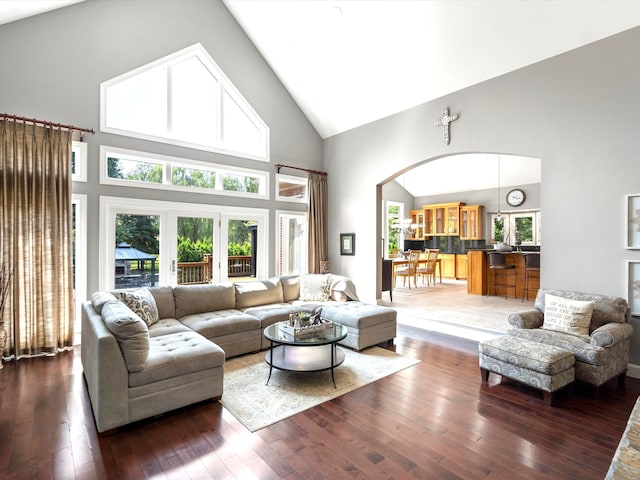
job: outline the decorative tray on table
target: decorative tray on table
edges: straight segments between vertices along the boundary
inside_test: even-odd
[[[333,322],[319,317],[319,316],[312,321],[301,319],[295,314],[291,314],[289,321],[283,321],[278,323],[279,331],[294,338],[300,338],[318,333],[333,327]]]

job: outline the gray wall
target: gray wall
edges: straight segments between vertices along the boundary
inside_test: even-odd
[[[638,161],[640,121],[640,63],[638,59],[639,27],[612,37],[471,87],[325,140],[324,161],[329,174],[331,261],[333,270],[352,277],[365,301],[379,298],[379,264],[381,241],[369,241],[380,236],[380,191],[376,187],[411,166],[449,154],[479,152],[524,155],[543,159],[540,193],[543,239],[542,286],[628,297],[626,260],[640,260],[640,251],[625,250],[626,221],[625,195],[640,192],[640,165]],[[460,118],[452,125],[451,145],[443,145],[441,129],[432,125],[446,106]],[[339,232],[356,232],[356,256],[340,256],[337,246]],[[640,362],[640,324],[634,319],[636,330],[633,342],[632,363]]]
[[[271,129],[271,163],[282,163],[317,169],[322,168],[322,140],[223,4],[217,0],[135,0],[119,1],[89,0],[82,3],[6,25],[0,26],[0,102],[2,112],[99,129],[99,85],[104,81],[198,42],[203,46]],[[306,210],[304,205],[216,196],[99,185],[98,161],[100,144],[275,172],[271,164],[97,132],[84,138],[88,145],[88,184],[74,183],[74,192],[88,194],[88,294],[98,288],[99,195],[171,200],[182,202],[228,205],[271,209]],[[269,253],[275,251],[275,221],[271,214]],[[272,257],[269,264],[270,275],[276,270]],[[274,172],[271,177],[272,199],[275,182]]]
[[[513,212],[540,209],[540,184],[527,184],[504,187],[499,190],[496,188],[463,192],[459,192],[421,197],[416,197],[414,203],[414,208],[421,208],[422,205],[427,204],[454,202],[460,201],[470,205],[483,205],[485,208],[485,212],[495,212],[498,208],[498,195],[500,199],[500,210],[504,212]],[[507,193],[514,188],[519,188],[526,192],[526,202],[521,207],[512,207],[507,204],[505,198]]]

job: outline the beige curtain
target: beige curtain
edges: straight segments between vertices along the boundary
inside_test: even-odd
[[[73,315],[71,193],[71,132],[10,121],[0,121],[0,245],[2,261],[14,269],[13,282],[3,318],[8,339],[2,356],[17,357],[54,353],[73,344]]]
[[[309,194],[308,217],[308,265],[309,273],[320,273],[320,262],[328,261],[327,222],[327,177],[325,174],[309,173]]]

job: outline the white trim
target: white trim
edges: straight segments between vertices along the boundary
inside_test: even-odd
[[[110,253],[115,246],[115,216],[120,213],[130,214],[155,215],[160,217],[160,258],[171,258],[171,239],[166,240],[168,233],[167,228],[169,215],[180,214],[193,216],[202,213],[203,215],[220,214],[222,221],[221,238],[226,239],[225,219],[246,219],[255,220],[258,224],[257,244],[259,248],[257,255],[256,275],[260,278],[266,278],[268,274],[268,259],[269,213],[268,209],[263,209],[204,204],[185,203],[120,197],[100,196],[100,231],[104,233],[99,238],[99,290],[112,290],[114,286],[113,273],[115,269],[114,255]],[[169,263],[165,262],[164,266],[160,265],[158,285],[170,285]],[[224,247],[220,252],[220,265],[226,265],[227,257],[227,251]],[[221,269],[221,281],[226,280],[226,269]]]
[[[277,173],[276,175],[275,198],[276,201],[283,201],[295,203],[308,203],[308,178],[306,177],[295,176]],[[303,197],[286,197],[280,195],[280,181],[286,181],[290,183],[301,185],[305,185],[305,192]]]
[[[276,210],[275,213],[276,230],[275,247],[275,260],[276,258],[275,267],[276,275],[279,276],[290,274],[287,272],[282,272],[280,259],[282,258],[283,254],[281,251],[281,245],[280,238],[282,233],[281,230],[281,217],[289,217],[287,218],[295,217],[304,219],[304,223],[305,233],[308,233],[308,220],[306,212],[294,211]],[[303,248],[303,252],[302,271],[298,274],[304,274],[308,273],[308,234],[307,237],[307,241]]]
[[[80,326],[80,321],[81,303],[87,299],[87,195],[73,193],[71,202],[76,205],[76,214],[75,223],[76,227],[75,234],[75,287],[74,310],[76,322],[75,325]]]
[[[103,82],[100,85],[100,130],[104,132],[136,138],[175,145],[256,160],[270,162],[270,129],[212,58],[199,42],[190,46]],[[123,82],[140,74],[151,70],[162,65],[172,65],[193,56],[197,57],[217,81],[218,87],[218,105],[215,114],[217,118],[217,130],[213,136],[214,145],[204,145],[163,136],[159,136],[115,128],[107,126],[107,91],[109,87]],[[261,137],[260,154],[255,154],[226,149],[224,145],[223,131],[222,98],[225,91],[237,102],[241,109],[258,128]]]
[[[72,174],[72,181],[83,182],[87,182],[87,143],[83,142],[76,141],[72,141],[72,153],[75,153],[75,170]]]
[[[104,184],[140,188],[146,188],[218,195],[232,196],[248,198],[269,199],[269,182],[270,176],[268,172],[264,171],[211,163],[176,157],[103,145],[100,145],[100,183]],[[107,176],[108,171],[107,160],[109,154],[128,160],[148,162],[163,166],[162,183],[146,182],[133,180],[112,178]],[[195,168],[216,172],[216,188],[213,189],[175,185],[171,183],[171,176],[170,167],[175,165],[180,167]],[[225,174],[230,175],[249,176],[260,177],[262,181],[258,193],[222,190],[222,178]]]
[[[628,365],[627,376],[633,378],[640,379],[640,365],[629,363]]]

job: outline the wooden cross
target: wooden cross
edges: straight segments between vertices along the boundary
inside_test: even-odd
[[[450,116],[448,107],[443,112],[443,116],[439,120],[434,123],[434,126],[443,126],[443,133],[444,137],[443,139],[445,144],[448,145],[450,141],[449,130],[449,124],[457,119],[459,115],[455,114]]]

